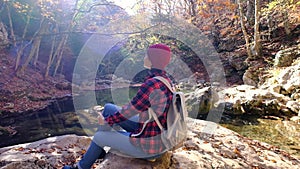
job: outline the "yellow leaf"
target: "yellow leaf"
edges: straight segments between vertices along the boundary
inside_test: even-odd
[[[19,147],[14,149],[17,151],[22,151],[26,150],[22,147]]]

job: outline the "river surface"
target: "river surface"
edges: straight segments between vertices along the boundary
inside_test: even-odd
[[[87,135],[93,135],[98,126],[97,119],[97,114],[89,111],[90,108],[97,105],[103,105],[106,103],[115,103],[119,105],[126,104],[138,89],[134,87],[133,88],[105,89],[97,91],[86,91],[69,99],[68,101],[53,101],[53,103],[45,109],[35,112],[22,113],[18,114],[18,113],[11,117],[1,117],[0,126],[0,148],[3,147],[40,140],[49,137],[68,134]],[[76,106],[74,106],[74,100],[76,100]],[[94,98],[90,96],[94,94]]]
[[[269,119],[259,118],[255,120],[258,122],[252,125],[250,121],[250,123],[242,125],[225,124],[221,124],[221,125],[234,131],[246,137],[256,140],[262,141],[278,147],[281,149],[286,151],[292,155],[296,156],[296,157],[300,158],[300,122],[289,121],[285,120],[277,119]]]
[[[5,132],[0,127],[0,138],[1,140],[0,147],[2,147],[39,140],[49,137],[67,134],[88,135],[92,136],[97,129],[98,126],[96,117],[97,115],[88,110],[93,106],[88,104],[94,101],[89,96],[88,92],[84,94],[76,96],[76,99],[81,101],[80,109],[69,108],[73,111],[63,111],[69,109],[63,108],[64,105],[57,103],[56,108],[50,107],[42,111],[24,116],[16,117],[13,119],[5,119],[8,121],[5,126],[10,129],[10,133]],[[221,125],[234,131],[246,137],[265,142],[277,146],[295,156],[300,158],[300,123],[289,121],[256,118],[255,123],[247,122],[244,124],[236,124],[232,123],[222,124]],[[103,105],[108,102],[113,103],[117,102],[120,105],[128,102],[134,95],[137,90],[138,89],[134,88],[129,90],[125,89],[104,90],[98,91],[95,94],[98,105]]]

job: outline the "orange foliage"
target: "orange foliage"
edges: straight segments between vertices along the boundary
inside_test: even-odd
[[[220,35],[221,37],[225,37],[229,32],[228,29],[221,29],[220,31]]]
[[[213,16],[213,15],[205,11],[202,11],[198,13],[204,18],[208,18]]]
[[[234,19],[238,19],[240,17],[237,15],[231,15],[230,14],[229,19],[234,20]]]
[[[213,28],[209,25],[206,25],[202,27],[202,30],[205,31],[209,31]]]
[[[237,7],[238,6],[230,1],[232,0],[198,0],[197,3],[198,5],[199,15],[206,18],[209,17],[214,17],[222,15],[224,13],[226,13],[234,11]]]

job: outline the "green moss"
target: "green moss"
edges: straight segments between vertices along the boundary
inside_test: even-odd
[[[295,150],[294,149],[295,146],[300,145],[300,124],[290,121],[273,120],[267,119],[258,119],[259,124],[255,125],[249,125],[251,124],[238,126],[230,124],[223,124],[221,125],[236,132],[246,137],[268,143],[269,144],[280,147],[282,149],[296,156],[300,157],[300,152]]]

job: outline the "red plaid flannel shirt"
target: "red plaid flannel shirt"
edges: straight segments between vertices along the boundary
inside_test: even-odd
[[[149,119],[148,110],[149,106],[153,108],[159,119],[164,128],[166,128],[166,118],[169,107],[172,101],[173,95],[168,89],[162,82],[152,77],[157,76],[161,76],[167,79],[170,83],[171,81],[164,71],[157,69],[151,69],[149,76],[146,77],[145,82],[141,86],[136,95],[131,101],[131,102],[123,106],[121,110],[114,115],[106,118],[107,123],[112,126],[113,124],[121,122],[126,120],[134,115],[139,114],[139,129],[130,134],[135,134],[139,133],[142,129],[144,122]],[[145,153],[152,154],[156,154],[161,153],[164,149],[160,136],[161,131],[157,124],[154,120],[151,120],[146,126],[141,135],[134,137],[130,137],[130,140],[133,145],[140,146]]]

